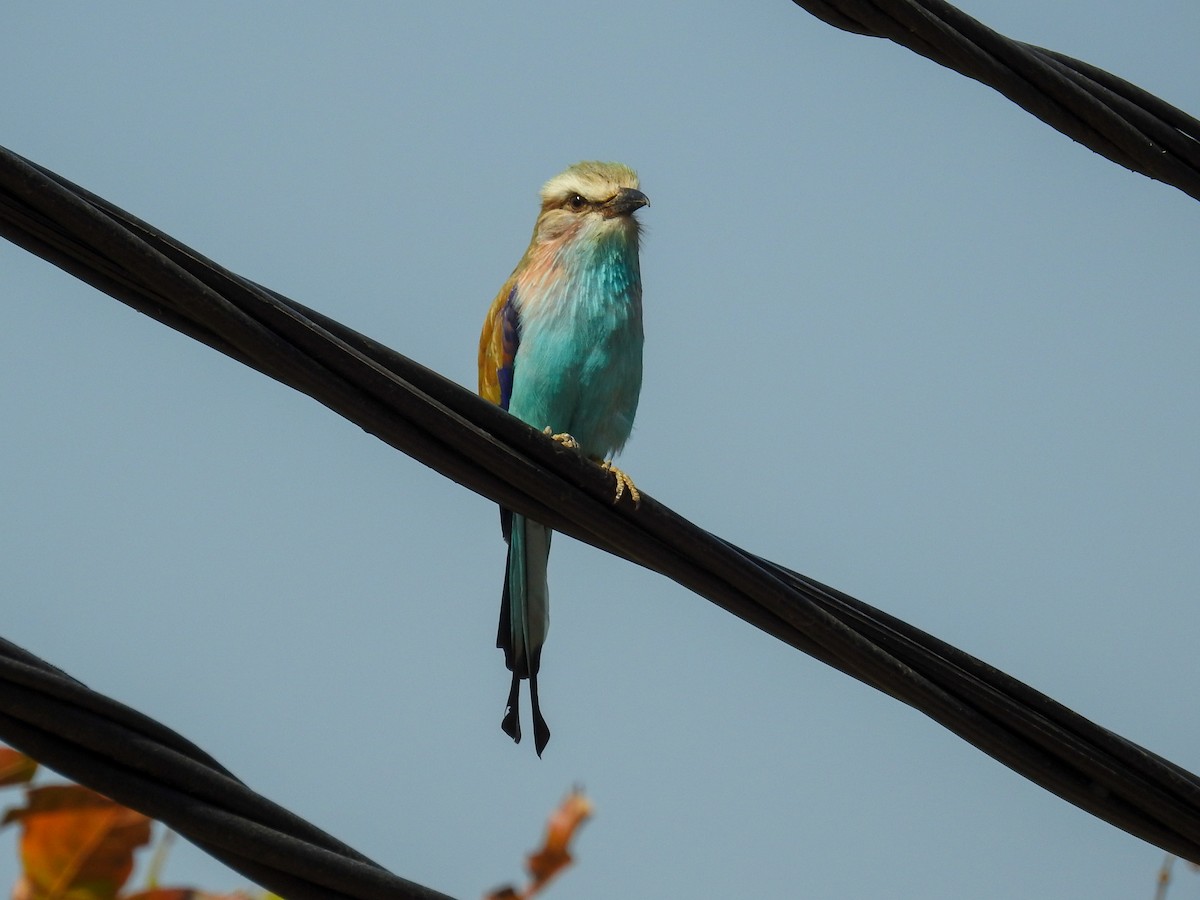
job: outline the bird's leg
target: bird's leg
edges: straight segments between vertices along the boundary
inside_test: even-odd
[[[578,442],[573,436],[568,433],[553,433],[551,427],[547,426],[543,429],[543,433],[570,450],[579,450],[580,446]]]
[[[640,493],[629,475],[614,465],[612,460],[596,460],[602,469],[612,474],[616,482],[616,491],[613,503],[618,503],[627,488],[635,507],[640,504]]]
[[[612,460],[598,457],[588,457],[594,462],[598,464],[603,470],[612,474],[616,482],[616,490],[613,503],[618,503],[627,489],[636,508],[640,503],[640,493],[629,475],[613,464]],[[581,450],[580,445],[574,437],[568,433],[553,433],[551,427],[547,426],[543,430],[544,434],[571,450]]]

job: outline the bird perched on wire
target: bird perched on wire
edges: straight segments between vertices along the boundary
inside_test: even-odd
[[[630,436],[641,387],[643,338],[638,224],[633,212],[650,204],[634,171],[618,163],[580,162],[548,181],[541,190],[541,208],[529,247],[491,305],[484,322],[479,347],[479,394],[612,472],[616,481],[614,503],[627,491],[636,505],[640,497],[634,484],[610,461]],[[502,531],[509,546],[497,644],[503,650],[512,681],[501,729],[519,743],[519,681],[529,680],[536,751],[540,757],[550,734],[539,707],[537,677],[549,619],[547,568],[551,529],[501,508]]]

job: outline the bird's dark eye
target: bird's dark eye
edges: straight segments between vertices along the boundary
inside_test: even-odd
[[[567,204],[572,211],[579,211],[583,209],[588,205],[586,200],[580,194],[574,194],[568,199]]]

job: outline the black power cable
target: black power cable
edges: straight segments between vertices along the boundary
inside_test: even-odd
[[[150,718],[91,690],[59,670],[0,637],[0,733],[4,740],[45,764],[123,804],[162,821],[234,869],[289,900],[322,900],[326,898],[402,898],[406,900],[446,900],[446,896],[398,877],[302,819],[253,792],[202,750]]]
[[[942,0],[793,0],[796,4],[831,25],[854,33],[887,38],[921,55],[991,87],[1054,128],[1118,164],[1173,186],[1200,200],[1200,121],[1117,76],[1062,54],[1005,37]]]

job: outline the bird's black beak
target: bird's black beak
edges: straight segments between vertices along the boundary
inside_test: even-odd
[[[622,190],[600,207],[605,217],[613,217],[627,215],[639,208],[649,206],[650,202],[648,197],[640,191],[632,188],[627,188]]]

